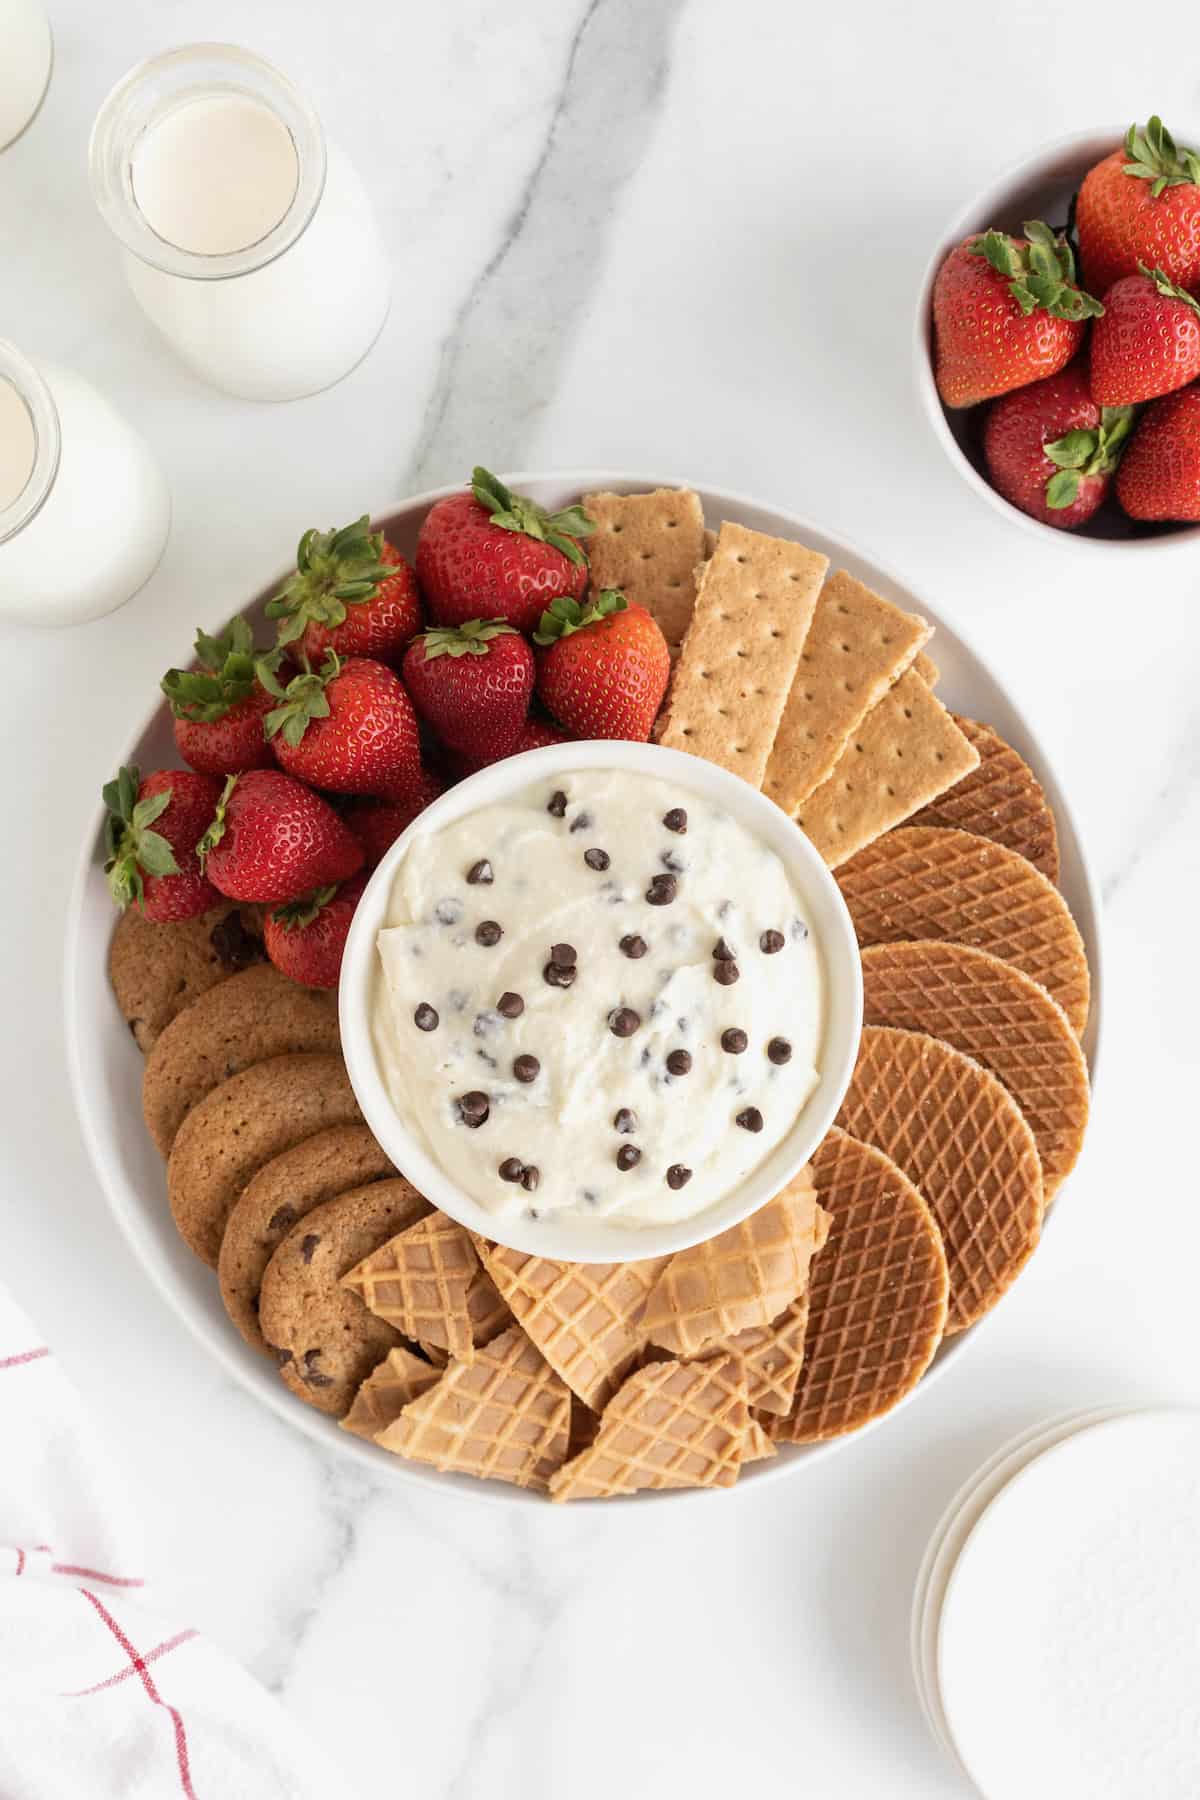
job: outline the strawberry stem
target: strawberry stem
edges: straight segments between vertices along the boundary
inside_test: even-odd
[[[573,598],[561,597],[554,600],[541,616],[538,631],[533,634],[534,643],[546,646],[626,609],[628,605],[625,595],[616,589],[599,590],[586,607]]]
[[[377,596],[382,584],[396,575],[397,566],[383,559],[384,535],[370,530],[369,515],[364,515],[349,525],[323,534],[312,528],[304,533],[297,548],[296,571],[266,607],[267,617],[278,620],[277,644],[284,647],[302,636],[310,622],[331,629],[345,622],[348,606],[363,604]]]
[[[144,907],[144,875],[167,876],[181,873],[171,846],[165,837],[150,829],[169,805],[174,791],[168,787],[140,801],[136,798],[141,776],[136,766],[122,766],[116,779],[104,785],[101,796],[107,810],[105,825],[105,871],[112,898],[123,911],[132,901]]]
[[[594,531],[594,523],[580,505],[574,505],[552,514],[530,498],[513,493],[493,473],[477,465],[472,473],[471,488],[474,499],[489,513],[492,524],[552,545],[578,567],[587,562],[586,553],[575,540]]]
[[[253,633],[247,621],[239,616],[221,636],[211,636],[198,629],[195,644],[195,657],[200,666],[198,670],[170,669],[159,683],[175,717],[198,723],[210,723],[219,720],[251,693],[255,678]]]
[[[1007,278],[1009,291],[1027,317],[1040,308],[1056,317],[1073,322],[1103,315],[1104,307],[1097,299],[1076,286],[1074,256],[1065,238],[1057,235],[1042,221],[1032,220],[1023,223],[1024,243],[996,230],[990,230],[969,246],[969,254],[984,258],[997,273]]]
[[[456,627],[434,627],[419,635],[417,640],[424,645],[424,662],[430,662],[446,654],[456,659],[466,655],[483,656],[488,653],[489,644],[501,635],[516,635],[515,628],[502,619],[472,620]]]
[[[1062,510],[1074,504],[1084,477],[1109,474],[1116,468],[1132,431],[1136,409],[1132,405],[1101,408],[1101,421],[1098,429],[1077,428],[1043,446],[1045,456],[1056,465],[1056,471],[1047,482],[1045,492],[1047,506],[1054,510]]]
[[[315,890],[310,894],[286,903],[273,910],[272,917],[283,929],[289,931],[302,928],[314,922],[321,912],[334,898],[338,890],[337,884],[331,884]]]
[[[1124,141],[1124,149],[1131,160],[1123,165],[1123,173],[1130,177],[1151,182],[1151,198],[1158,198],[1168,189],[1179,185],[1200,184],[1200,157],[1194,149],[1177,147],[1173,138],[1158,115],[1151,115],[1144,132],[1140,132],[1136,124],[1130,126]]]
[[[326,691],[328,684],[341,672],[341,659],[330,649],[319,673],[307,667],[284,687],[278,680],[277,670],[280,654],[278,650],[269,656],[260,658],[257,666],[259,679],[266,690],[282,703],[264,716],[264,729],[268,740],[281,733],[286,744],[293,748],[299,745],[311,720],[329,717],[330,706]]]

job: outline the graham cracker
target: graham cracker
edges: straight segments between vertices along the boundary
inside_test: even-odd
[[[829,560],[815,551],[726,522],[722,525],[714,553],[703,569],[695,609],[675,670],[659,742],[725,767],[760,788]]]
[[[930,688],[935,687],[940,679],[941,670],[932,657],[922,650],[914,657],[912,665],[913,669]]]
[[[672,651],[678,650],[691,620],[696,594],[695,569],[704,556],[704,519],[699,497],[689,489],[658,489],[648,493],[625,495],[598,493],[585,495],[582,506],[596,527],[587,540],[591,589],[619,588],[630,602],[642,605],[658,623]]]
[[[892,604],[841,569],[830,575],[820,594],[774,743],[763,784],[764,791],[793,817],[804,799],[830,775],[854,732],[874,705],[903,673],[932,633],[927,621]]]
[[[829,777],[803,802],[795,818],[830,867],[837,867],[869,843],[925,805],[979,765],[979,753],[918,675],[909,669],[875,705],[852,736]]]

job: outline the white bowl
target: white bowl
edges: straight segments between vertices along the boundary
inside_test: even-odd
[[[1122,143],[1126,126],[1076,133],[1043,146],[1013,166],[967,204],[947,226],[928,263],[918,295],[913,336],[914,377],[920,406],[945,454],[969,486],[1003,518],[1042,539],[1112,551],[1158,551],[1185,546],[1200,538],[1200,524],[1139,522],[1126,517],[1111,494],[1099,513],[1083,527],[1068,531],[1046,525],[1009,503],[988,481],[982,447],[982,427],[988,403],[961,409],[946,408],[940,397],[934,375],[932,295],[936,276],[949,251],[971,234],[993,228],[1019,235],[1024,221],[1037,218],[1059,228],[1066,223],[1071,200],[1087,171]]]
[[[115,919],[103,875],[102,819],[99,812],[84,844],[67,918],[64,979],[65,1031],[69,1072],[82,1131],[100,1184],[120,1228],[164,1301],[230,1376],[329,1451],[356,1460],[380,1481],[512,1505],[545,1505],[540,1498],[515,1488],[446,1475],[394,1457],[348,1433],[285,1390],[271,1363],[244,1343],[226,1316],[212,1272],[189,1252],[172,1224],[162,1163],[140,1117],[143,1060],[113,1000],[105,965]],[[727,519],[769,534],[800,539],[897,604],[920,612],[938,628],[933,646],[942,674],[938,692],[950,707],[991,723],[1033,766],[1057,815],[1062,866],[1060,885],[1082,933],[1091,968],[1092,1010],[1083,1045],[1094,1079],[1104,1011],[1099,899],[1066,798],[1039,742],[1014,702],[925,594],[904,583],[872,556],[797,516],[727,491],[698,489],[709,521]],[[586,490],[635,491],[685,484],[678,475],[591,470],[507,476],[511,484],[554,510]],[[764,1483],[798,1475],[819,1460],[852,1450],[862,1433],[811,1446],[784,1447],[774,1459],[749,1466],[737,1485],[757,1492]],[[165,705],[158,701],[132,729],[121,759],[148,769],[177,763],[171,722]],[[376,522],[405,554],[412,555],[420,521],[434,501],[457,489],[443,488],[376,511]],[[969,1353],[986,1320],[945,1344],[928,1374],[901,1406],[911,1405],[948,1364]],[[245,609],[261,627],[264,602],[277,591],[287,571],[276,568],[246,579],[247,592],[259,594]],[[622,1506],[701,1500],[700,1494],[632,1495]],[[1052,1229],[1066,1202],[1060,1197],[1046,1224]],[[1037,1280],[1037,1256],[1022,1280]]]
[[[490,766],[458,784],[417,817],[382,859],[358,904],[344,953],[339,998],[342,1047],[351,1083],[368,1124],[393,1162],[434,1205],[472,1230],[523,1252],[582,1262],[632,1261],[671,1253],[708,1238],[748,1216],[780,1190],[813,1153],[834,1120],[853,1071],[861,1033],[863,998],[861,964],[853,925],[837,883],[810,842],[781,809],[738,776],[693,756],[650,744],[610,740],[547,746]],[[720,808],[777,853],[804,904],[822,966],[825,1000],[817,1085],[786,1137],[731,1193],[691,1217],[655,1225],[580,1220],[495,1216],[452,1181],[396,1112],[379,1069],[370,1014],[378,996],[377,936],[383,923],[396,870],[410,844],[490,805],[503,802],[541,777],[550,782],[582,770],[615,770],[661,779]]]

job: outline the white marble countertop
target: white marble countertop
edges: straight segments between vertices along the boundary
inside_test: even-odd
[[[972,189],[1041,140],[1090,123],[1163,116],[1196,127],[1200,90],[1164,33],[1127,34],[1119,1],[1017,0],[998,12],[947,1],[818,9],[769,0],[530,0],[511,8],[398,0],[158,0],[154,7],[54,0],[58,66],[44,114],[0,164],[0,334],[79,368],[137,419],[169,470],[176,515],[167,557],[148,589],[114,618],[68,633],[1,632],[8,866],[0,950],[5,1007],[0,1269],[72,1369],[135,1476],[163,1600],[244,1659],[332,1749],[368,1793],[383,1781],[423,1800],[534,1800],[803,1791],[828,1800],[961,1800],[964,1790],[925,1734],[907,1672],[907,1611],[916,1564],[938,1512],[967,1471],[1014,1429],[1069,1406],[1141,1396],[1196,1397],[1195,1274],[1200,1248],[1188,1125],[1198,1083],[1196,895],[1200,874],[1200,557],[1103,557],[1011,529],[964,488],[916,415],[908,367],[912,298],[928,244]],[[100,784],[164,668],[280,565],[301,531],[465,473],[479,459],[494,467],[643,466],[760,495],[873,548],[962,628],[1014,691],[1064,777],[1108,903],[1105,1068],[1089,1146],[1036,1262],[969,1354],[898,1419],[799,1478],[713,1503],[577,1514],[389,1497],[265,1412],[222,1376],[150,1290],[108,1216],[88,1167],[67,1092],[58,1008],[62,925],[69,875]],[[360,370],[334,391],[287,408],[254,407],[198,386],[163,350],[122,287],[114,247],[89,202],[83,162],[91,116],[113,80],[140,57],[176,42],[226,37],[260,49],[300,82],[369,180],[396,263],[396,300],[384,335]]]

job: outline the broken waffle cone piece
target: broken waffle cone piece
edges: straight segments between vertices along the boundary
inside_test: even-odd
[[[983,836],[1021,854],[1052,882],[1059,882],[1060,858],[1055,816],[1041,786],[1029,765],[994,729],[971,719],[955,715],[955,722],[979,753],[980,765],[912,817],[912,825],[959,829]]]
[[[811,1442],[853,1431],[892,1409],[917,1383],[936,1353],[946,1323],[949,1286],[947,1263],[938,1227],[923,1197],[889,1157],[834,1128],[813,1157],[813,1171],[820,1203],[833,1216],[829,1239],[813,1266],[807,1348],[793,1412],[770,1429],[776,1441]]]
[[[559,1262],[497,1246],[483,1249],[485,1267],[514,1316],[565,1382],[593,1411],[600,1412],[636,1362],[647,1340],[641,1321],[647,1298],[668,1260],[662,1257],[636,1263],[583,1264]]]
[[[806,1166],[785,1189],[751,1216],[705,1242],[673,1255],[647,1300],[642,1322],[647,1340],[680,1357],[696,1356],[711,1344],[748,1329],[769,1326],[804,1288],[822,1226],[810,1171]]]
[[[810,1300],[806,1293],[798,1297],[771,1325],[752,1327],[714,1345],[710,1353],[726,1351],[740,1356],[746,1372],[748,1405],[762,1412],[784,1416],[791,1411],[804,1358]],[[828,1229],[828,1215],[821,1211],[821,1228],[816,1249],[823,1247]]]
[[[744,1373],[737,1357],[727,1356],[706,1362],[683,1363],[672,1360],[649,1365],[628,1378],[604,1410],[595,1442],[551,1477],[550,1492],[555,1501],[609,1497],[649,1489],[730,1486],[737,1480],[749,1421]]]
[[[837,878],[862,946],[916,939],[953,941],[989,952],[1029,974],[1062,1007],[1077,1035],[1082,1033],[1088,1017],[1090,983],[1086,954],[1080,934],[1060,892],[1019,853],[966,831],[908,825],[877,839],[839,869]]]
[[[407,1405],[440,1379],[440,1371],[403,1346],[390,1351],[359,1387],[348,1413],[339,1422],[342,1428],[371,1441],[396,1420]]]
[[[566,1385],[517,1326],[477,1350],[472,1364],[456,1361],[376,1437],[383,1448],[438,1469],[508,1482],[543,1491],[567,1455],[571,1400]]]
[[[775,1445],[760,1421],[751,1415],[748,1422],[742,1449],[741,1466],[773,1457],[777,1454]]]
[[[410,1339],[444,1347],[451,1357],[468,1363],[473,1360],[476,1338],[469,1297],[482,1271],[466,1229],[439,1212],[435,1212],[398,1234],[348,1272],[342,1284],[358,1294],[370,1310]],[[476,1295],[476,1309],[485,1317],[495,1313],[498,1296],[485,1290]]]
[[[846,1131],[888,1155],[920,1190],[939,1224],[950,1269],[950,1300],[946,1334],[965,1329],[993,1307],[1020,1272],[1039,1241],[1044,1205],[1040,1162],[1033,1133],[1010,1094],[995,1076],[943,1041],[916,1032],[868,1025],[863,1030],[858,1061],[836,1122]]]

